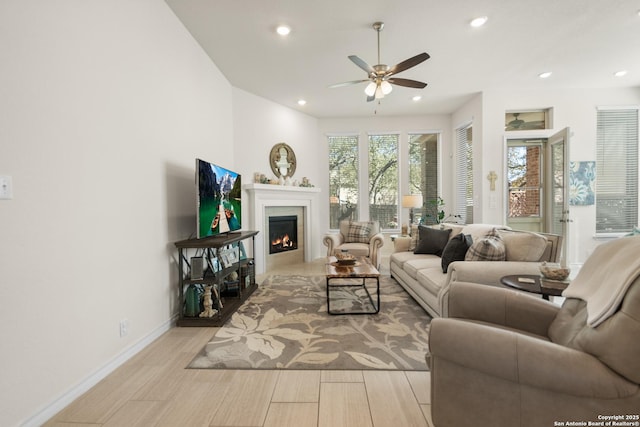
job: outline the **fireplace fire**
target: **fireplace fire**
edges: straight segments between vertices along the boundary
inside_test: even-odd
[[[273,216],[269,217],[269,234],[270,248],[269,253],[273,254],[297,249],[297,216],[293,215],[291,216]]]

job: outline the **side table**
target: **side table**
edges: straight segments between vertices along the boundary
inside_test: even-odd
[[[516,289],[532,293],[541,294],[543,299],[549,300],[549,296],[561,296],[564,289],[569,282],[558,282],[560,285],[556,287],[541,286],[541,279],[539,275],[509,275],[501,278],[500,281],[505,286]],[[561,284],[565,284],[563,288]]]

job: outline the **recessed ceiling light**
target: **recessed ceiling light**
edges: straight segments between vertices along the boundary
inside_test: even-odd
[[[303,99],[300,99],[297,101],[298,105],[302,106],[306,105],[307,101]]]
[[[412,100],[415,102],[419,101],[423,98],[422,97],[421,95],[416,95],[412,97]]]
[[[291,28],[289,26],[283,25],[281,25],[276,28],[277,33],[283,36],[285,36],[289,34],[291,32]]]
[[[540,74],[539,73],[539,78],[544,79],[549,78],[552,74],[552,72],[544,72]]]
[[[621,70],[614,73],[615,78],[616,77],[622,77],[626,75],[627,74],[627,70]]]
[[[482,16],[474,19],[470,22],[470,26],[477,28],[482,26],[487,22],[488,18],[487,16]]]

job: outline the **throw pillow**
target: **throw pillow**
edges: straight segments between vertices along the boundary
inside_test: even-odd
[[[542,235],[536,233],[525,231],[521,231],[499,230],[498,233],[502,239],[506,250],[506,261],[520,261],[533,262],[540,261],[548,245],[547,238]]]
[[[483,237],[473,242],[473,243],[469,248],[465,256],[465,261],[504,261],[506,258],[506,251],[505,246],[496,229],[494,229]]]
[[[472,244],[472,239],[471,235],[465,235],[460,233],[450,239],[443,250],[441,264],[443,273],[447,273],[449,264],[455,261],[465,261],[465,256],[469,248]]]
[[[347,243],[369,243],[369,236],[371,228],[371,223],[367,222],[350,222],[348,232],[345,238]]]
[[[451,229],[440,230],[420,225],[418,228],[419,237],[419,241],[415,250],[414,251],[415,254],[433,254],[441,257],[443,250],[448,242]]]
[[[411,241],[410,242],[409,248],[408,250],[413,252],[416,248],[419,240],[418,225],[419,224],[412,224],[410,230]]]

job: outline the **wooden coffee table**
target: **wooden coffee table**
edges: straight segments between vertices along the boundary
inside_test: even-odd
[[[380,309],[380,285],[379,281],[380,273],[371,263],[367,257],[356,257],[356,261],[354,265],[339,265],[335,256],[327,257],[326,268],[326,281],[327,309],[328,313],[333,315],[354,314],[377,314]],[[331,288],[357,287],[361,288],[365,291],[373,309],[372,311],[331,311]],[[373,298],[366,286],[367,280],[376,279],[376,295],[377,303],[374,302]]]
[[[541,294],[543,299],[549,300],[549,296],[561,296],[564,288],[541,287],[540,275],[509,275],[501,278],[501,283],[506,286],[516,289],[532,293]]]

